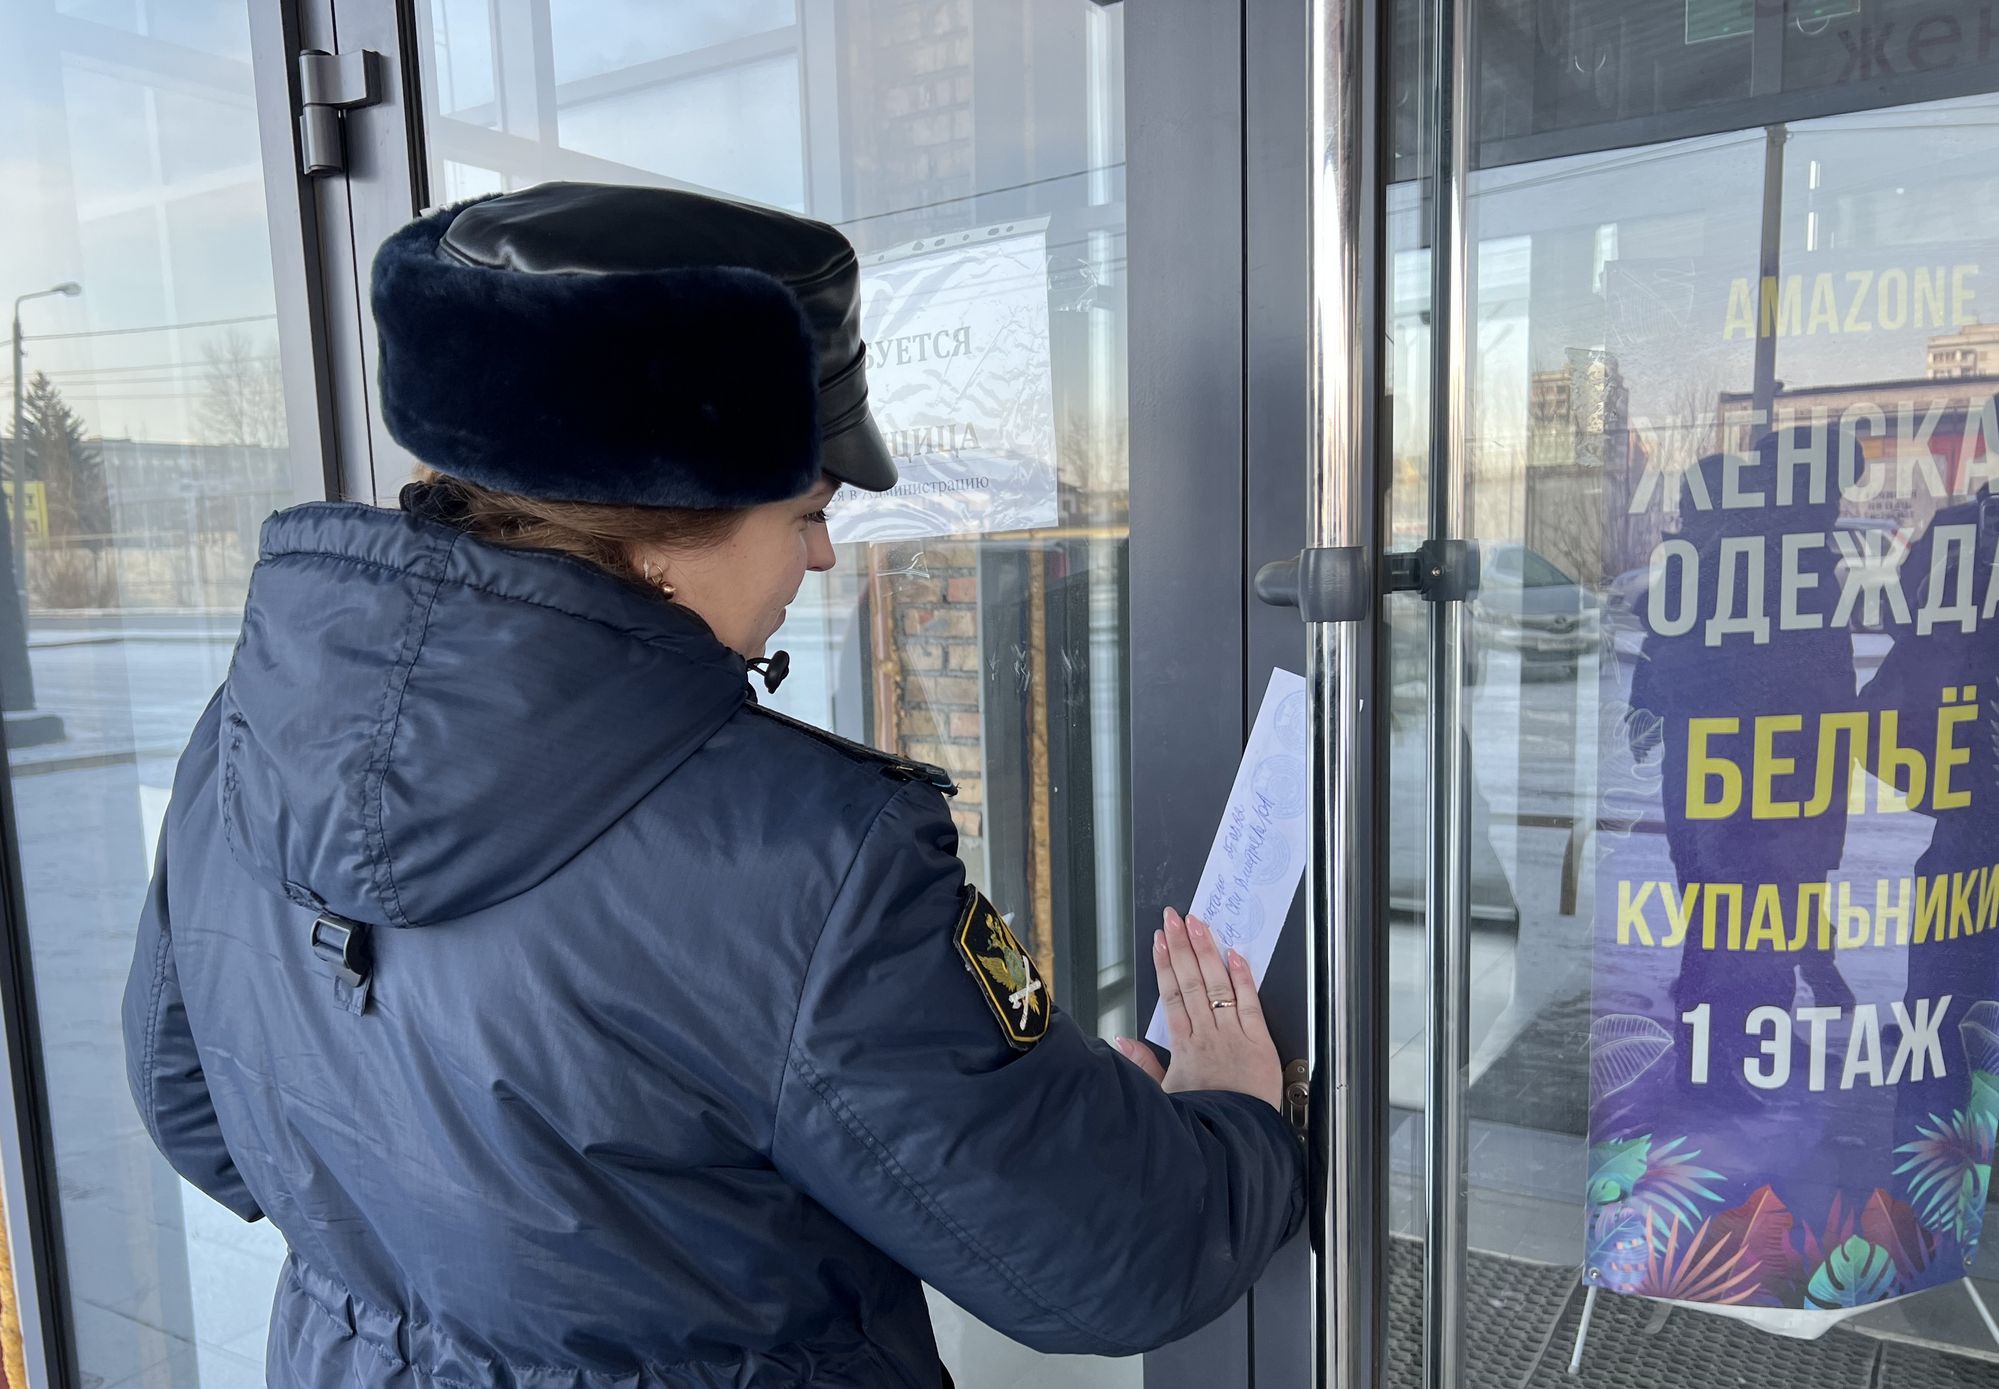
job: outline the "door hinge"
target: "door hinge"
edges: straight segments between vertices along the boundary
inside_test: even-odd
[[[1307,1136],[1309,1119],[1310,1075],[1309,1064],[1300,1058],[1289,1063],[1283,1072],[1283,1116],[1301,1138]]]
[[[341,112],[380,102],[377,74],[379,55],[366,49],[336,55],[317,49],[298,53],[299,145],[302,171],[308,178],[346,171]]]

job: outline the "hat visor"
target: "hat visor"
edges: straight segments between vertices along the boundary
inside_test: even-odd
[[[898,470],[871,415],[864,413],[857,423],[821,441],[821,467],[824,473],[843,483],[871,492],[886,492],[898,483]]]

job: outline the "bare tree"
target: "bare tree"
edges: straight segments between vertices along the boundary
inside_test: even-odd
[[[1679,510],[1670,498],[1677,493],[1685,506],[1684,492],[1665,483],[1693,469],[1701,458],[1723,447],[1721,411],[1721,364],[1697,359],[1675,377],[1664,394],[1668,403],[1663,418],[1633,423],[1634,454],[1615,485],[1615,495],[1606,499],[1617,519],[1616,541],[1628,564],[1644,563],[1659,540],[1679,523]],[[1628,511],[1650,471],[1657,474],[1640,514]]]
[[[274,339],[254,340],[232,329],[223,340],[206,345],[205,393],[197,412],[197,427],[203,442],[273,448],[285,443],[286,427],[281,374],[276,343]]]

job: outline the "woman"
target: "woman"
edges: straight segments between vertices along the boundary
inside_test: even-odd
[[[182,759],[125,1003],[133,1093],[155,1140],[183,1175],[248,1220],[268,1214],[289,1241],[268,1343],[273,1385],[867,1386],[943,1384],[919,1279],[1020,1341],[1051,1350],[1128,1354],[1183,1336],[1237,1299],[1302,1220],[1301,1154],[1276,1110],[1280,1074],[1246,966],[1170,913],[1154,949],[1176,1048],[1166,1073],[1135,1043],[1122,1063],[1062,1015],[998,912],[964,879],[937,771],[822,735],[758,708],[746,682],[806,573],[833,565],[822,512],[838,484],[885,490],[896,474],[867,413],[854,254],[834,230],[781,214],[665,190],[550,185],[423,218],[390,239],[374,268],[382,411],[393,433],[432,469],[395,510],[316,503],[270,520],[231,671]]]

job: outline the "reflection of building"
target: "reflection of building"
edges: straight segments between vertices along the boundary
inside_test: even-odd
[[[1573,384],[1568,369],[1535,372],[1531,378],[1529,409],[1530,460],[1536,464],[1554,461],[1570,461],[1565,452],[1573,429]]]
[[[202,532],[240,536],[252,555],[264,518],[295,500],[286,450],[252,446],[167,443],[122,439],[99,441],[119,543],[137,543],[147,535],[177,536],[186,530],[191,505]]]
[[[1524,534],[1527,544],[1578,578],[1592,583],[1603,576],[1605,500],[1625,497],[1634,451],[1628,416],[1629,394],[1614,355],[1603,351],[1570,348],[1567,367],[1533,373],[1530,384],[1526,488],[1527,512]]]
[[[242,602],[264,518],[296,499],[286,449],[192,444],[121,439],[92,441],[102,456],[114,530],[107,546],[99,538],[32,545],[28,557],[31,602],[38,608],[53,610],[117,606],[127,610],[167,608],[233,608]]]
[[[1628,409],[1629,395],[1614,355],[1606,352],[1568,348],[1568,366],[1532,374],[1529,407],[1529,466],[1578,464],[1613,465],[1626,455],[1629,445]]]
[[[1808,425],[1821,420],[1832,426],[1842,424],[1858,438],[1860,453],[1875,469],[1867,485],[1874,495],[1844,499],[1843,515],[1880,518],[1917,530],[1927,525],[1947,495],[1956,490],[1967,462],[1998,447],[1999,440],[1988,437],[1975,419],[1999,390],[1999,370],[1950,378],[1908,379],[1779,391],[1773,406],[1778,421]],[[1741,421],[1752,406],[1748,392],[1725,392],[1718,398],[1719,419],[1730,422],[1725,447],[1746,450],[1762,429]],[[1999,337],[1995,337],[1990,349],[1999,355]],[[1967,451],[1966,434],[1974,436]]]
[[[1955,333],[1931,338],[1927,346],[1927,376],[1932,379],[1951,379],[1999,376],[1999,324],[1983,324],[1973,323]]]

